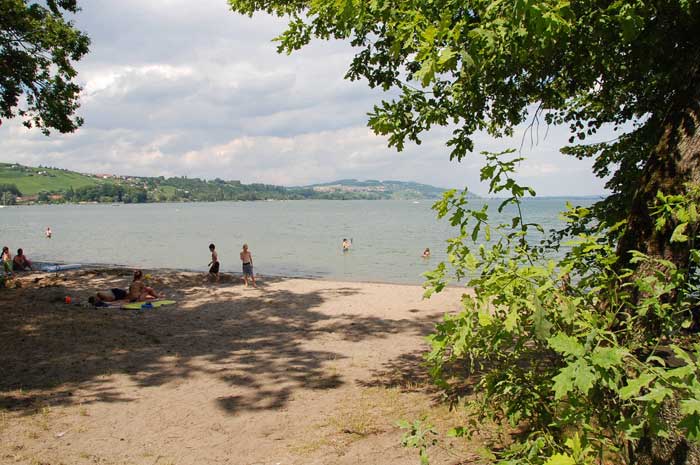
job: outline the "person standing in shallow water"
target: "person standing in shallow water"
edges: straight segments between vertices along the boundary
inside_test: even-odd
[[[250,277],[252,281],[252,286],[257,288],[253,269],[253,261],[251,252],[248,249],[248,245],[243,243],[243,248],[240,254],[240,258],[242,262],[242,266],[243,274],[246,286],[248,286],[248,278]]]
[[[215,246],[212,242],[209,246],[209,249],[211,253],[211,261],[209,264],[210,267],[209,272],[209,277],[219,283],[219,273],[220,265],[217,252],[215,250]]]
[[[52,232],[51,228],[47,226],[45,233],[46,238],[51,239],[52,237]]]

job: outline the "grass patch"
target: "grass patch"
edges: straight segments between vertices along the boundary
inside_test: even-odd
[[[287,447],[293,453],[298,456],[307,456],[311,455],[322,448],[332,446],[330,439],[322,436],[321,438],[314,438],[307,441],[299,441],[292,444]]]
[[[101,183],[98,179],[75,172],[46,168],[21,167],[17,168],[10,164],[0,163],[0,184],[15,184],[24,196],[35,195],[42,191],[51,192],[56,192],[68,190],[70,188],[76,189],[80,187],[97,185]]]
[[[398,448],[403,431],[397,426],[398,419],[411,421],[423,417],[426,424],[431,424],[441,438],[439,446],[430,448],[429,453],[443,460],[454,460],[454,463],[481,463],[485,460],[481,454],[474,452],[484,448],[485,444],[500,439],[497,429],[486,431],[470,440],[463,438],[449,438],[445,435],[453,427],[467,424],[467,410],[462,407],[452,410],[446,404],[438,402],[424,392],[405,392],[403,387],[367,387],[344,400],[333,414],[306,428],[298,435],[288,447],[291,452],[299,456],[306,457],[317,456],[320,450],[331,448],[338,456],[344,455],[352,444],[381,434],[391,434]]]

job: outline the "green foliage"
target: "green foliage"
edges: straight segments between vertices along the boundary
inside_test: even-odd
[[[428,465],[429,461],[428,452],[429,448],[437,444],[437,433],[431,425],[427,423],[425,418],[410,423],[404,420],[397,422],[397,425],[406,431],[402,438],[402,446],[409,447],[418,449],[421,462],[422,465]]]
[[[694,239],[698,234],[698,226],[700,223],[700,217],[698,214],[698,207],[700,204],[700,186],[692,184],[686,184],[685,195],[665,195],[661,192],[657,193],[657,202],[651,213],[656,217],[655,227],[659,230],[672,226],[673,230],[670,240],[673,243],[679,243],[690,242],[691,248],[695,246]]]
[[[13,184],[0,184],[0,205],[15,205],[17,196],[21,195],[21,193],[17,187]]]
[[[618,268],[613,239],[622,232],[624,224],[599,224],[591,231],[579,234],[568,242],[569,251],[562,257],[545,241],[534,247],[530,231],[537,226],[527,223],[518,209],[514,219],[504,224],[490,224],[487,209],[470,210],[466,198],[450,191],[433,207],[459,229],[459,235],[448,242],[448,260],[458,277],[471,276],[467,284],[474,291],[463,296],[463,310],[459,314],[446,316],[429,338],[432,348],[427,358],[436,383],[448,392],[459,388],[465,376],[477,376],[476,392],[480,393],[477,417],[509,423],[527,430],[506,450],[493,452],[503,463],[556,464],[598,463],[602,458],[626,460],[643,434],[665,437],[678,428],[691,440],[700,440],[700,345],[687,343],[682,331],[692,325],[697,305],[692,302],[688,270],[677,269],[672,262],[635,252],[633,263],[640,269],[654,270],[647,273]],[[684,225],[681,241],[696,241],[700,222],[694,211],[699,199],[697,186],[689,186],[687,196],[666,196],[660,193],[654,210],[659,228],[671,223]],[[506,192],[510,195],[502,204],[517,204],[531,191],[511,178],[518,160],[507,153],[487,155],[482,177],[490,182],[491,193]],[[670,401],[680,406],[681,420],[675,425],[659,420],[659,410]],[[427,276],[428,294],[444,286],[449,268],[443,265]],[[581,222],[591,210],[570,207],[565,215],[571,223]],[[489,246],[471,246],[480,236]],[[481,426],[461,427],[465,435]]]
[[[6,193],[11,194],[15,196],[21,196],[22,194],[15,184],[5,183],[0,183],[0,194],[2,194]]]
[[[77,74],[72,62],[80,60],[88,51],[89,39],[64,18],[64,14],[78,12],[77,0],[48,0],[44,2],[21,0],[0,0],[0,88],[0,120],[20,116],[25,126],[40,128],[42,132],[48,135],[51,128],[63,133],[75,131],[82,123],[82,118],[72,116],[77,111],[80,88],[74,81]]]

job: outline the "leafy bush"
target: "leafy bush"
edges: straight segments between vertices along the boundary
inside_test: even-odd
[[[6,192],[15,196],[22,196],[22,194],[15,184],[0,183],[0,195],[1,195]]]
[[[433,207],[459,229],[459,235],[448,242],[448,261],[427,274],[426,295],[441,290],[447,283],[449,267],[457,277],[470,277],[467,284],[474,292],[464,294],[462,312],[446,316],[429,338],[432,348],[427,358],[434,381],[449,395],[459,391],[467,377],[477,376],[477,399],[471,403],[477,419],[506,422],[522,431],[506,449],[493,452],[502,463],[575,464],[634,461],[641,437],[674,437],[680,434],[691,440],[700,440],[700,393],[699,368],[700,346],[685,334],[696,325],[693,316],[699,310],[693,296],[698,290],[690,272],[669,261],[633,252],[632,267],[621,266],[614,246],[625,227],[624,222],[611,225],[592,221],[590,209],[569,207],[564,214],[570,229],[581,232],[567,239],[560,234],[533,244],[532,232],[543,228],[526,222],[519,207],[524,196],[535,196],[534,191],[515,182],[511,175],[520,158],[508,157],[512,152],[498,154],[486,154],[486,162],[480,178],[490,182],[490,194],[509,193],[498,209],[513,204],[517,213],[508,224],[490,224],[488,205],[478,210],[469,209],[464,193],[450,191]],[[667,196],[660,192],[652,209],[657,229],[674,225],[673,242],[691,242],[690,269],[698,269],[700,253],[695,247],[699,221],[697,209],[700,187],[688,186],[687,195]],[[453,435],[468,436],[480,427],[479,422],[454,428]],[[661,414],[666,408],[680,410],[676,417]],[[555,252],[563,245],[570,248],[563,256]],[[482,237],[489,246],[474,244]]]

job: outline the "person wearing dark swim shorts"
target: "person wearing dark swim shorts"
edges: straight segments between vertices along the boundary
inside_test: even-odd
[[[124,289],[120,288],[113,288],[107,291],[101,291],[97,292],[96,296],[89,298],[89,302],[97,305],[101,302],[113,302],[119,300],[126,300],[128,295],[128,291]]]
[[[245,285],[248,286],[248,279],[250,278],[252,282],[252,287],[257,287],[253,270],[253,261],[251,252],[248,249],[248,245],[243,243],[243,248],[240,254],[240,258],[242,262],[243,277],[245,281]]]
[[[209,264],[210,267],[209,272],[209,277],[219,283],[219,274],[220,264],[218,260],[218,255],[215,250],[215,246],[213,243],[209,245],[209,249],[211,252],[211,261]]]
[[[119,288],[112,288],[110,291],[114,297],[114,300],[123,300],[127,298],[128,292],[127,290]]]

